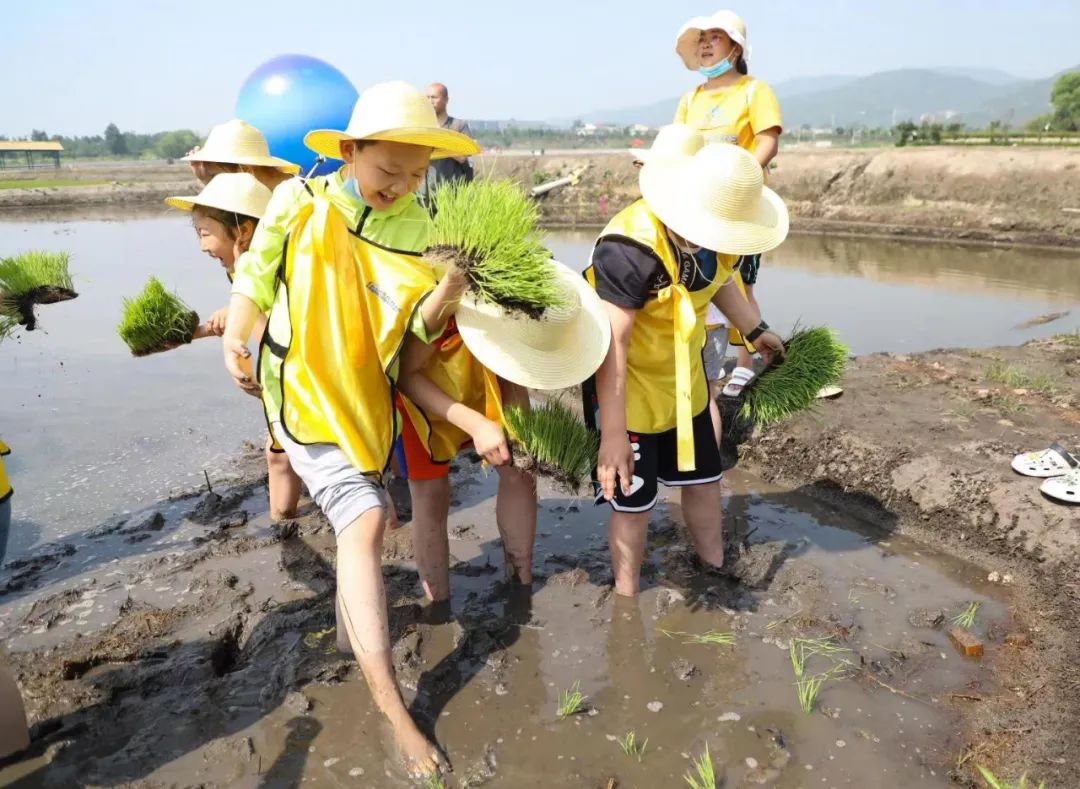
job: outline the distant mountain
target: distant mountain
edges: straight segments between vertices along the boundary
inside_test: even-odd
[[[1058,75],[1036,80],[1025,80],[997,70],[970,68],[897,69],[861,77],[834,75],[796,78],[774,85],[787,128],[865,125],[871,127],[888,127],[902,120],[919,121],[924,118],[945,122],[960,122],[973,126],[982,126],[996,119],[1015,127],[1048,110],[1050,90]],[[587,122],[627,125],[641,123],[655,126],[671,122],[679,97],[671,98],[635,107],[583,113],[575,117]]]

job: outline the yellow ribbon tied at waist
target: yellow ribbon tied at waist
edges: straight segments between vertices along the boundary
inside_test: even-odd
[[[696,469],[693,427],[693,417],[691,383],[691,355],[690,343],[697,321],[697,314],[690,294],[684,285],[677,283],[659,291],[658,298],[661,303],[671,300],[673,304],[673,319],[676,371],[676,417],[677,465],[679,472],[692,471]]]

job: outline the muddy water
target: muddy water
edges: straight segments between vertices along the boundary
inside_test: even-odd
[[[494,482],[465,463],[455,478],[452,527],[454,618],[442,624],[411,623],[397,633],[396,662],[408,701],[446,749],[456,769],[447,786],[538,787],[544,786],[605,787],[613,776],[621,787],[674,787],[706,745],[726,786],[948,786],[947,770],[961,743],[956,726],[956,694],[991,693],[993,681],[983,663],[959,657],[939,626],[911,619],[922,608],[952,616],[970,602],[981,603],[974,631],[999,641],[1009,622],[1004,599],[971,566],[925,554],[919,546],[889,533],[890,524],[853,521],[794,492],[774,489],[736,472],[724,483],[729,532],[778,550],[755,590],[723,578],[703,579],[689,567],[677,504],[664,502],[653,519],[644,593],[634,602],[610,596],[602,509],[542,488],[535,584],[529,595],[509,591],[499,583],[501,562],[491,510]],[[386,734],[355,669],[341,680],[308,678],[307,663],[335,660],[324,595],[329,582],[304,544],[325,552],[330,536],[323,533],[239,552],[231,549],[192,567],[184,564],[202,530],[189,520],[191,501],[177,502],[151,543],[172,553],[181,569],[148,568],[131,558],[50,586],[78,592],[55,606],[56,624],[42,628],[48,605],[30,613],[30,600],[7,598],[0,607],[0,621],[20,648],[45,646],[79,631],[88,639],[118,616],[121,607],[190,605],[207,578],[228,570],[252,607],[271,612],[246,635],[231,666],[216,677],[160,662],[203,643],[209,630],[237,610],[213,610],[178,630],[169,649],[146,649],[144,657],[92,669],[60,694],[96,681],[111,689],[110,702],[63,751],[0,769],[0,786],[63,786],[75,774],[98,786],[139,780],[158,785],[264,786],[404,786],[386,745]],[[798,636],[829,636],[846,651],[833,658],[810,658],[807,674],[834,671],[809,715],[800,710],[787,647]],[[269,531],[262,495],[248,495],[239,506],[250,517],[227,540],[260,538]],[[560,692],[576,683],[588,698],[587,712],[559,721],[555,712]],[[391,581],[390,605],[401,611],[417,593],[415,576],[398,572]],[[640,761],[623,754],[616,740],[631,730],[648,743]],[[732,646],[686,644],[690,634],[730,632]],[[292,676],[306,699],[300,707],[282,697]],[[265,638],[276,614],[289,618],[278,636]],[[175,712],[163,728],[153,709]],[[182,684],[160,682],[163,674],[189,677]],[[97,544],[106,552],[118,537],[106,535]],[[305,599],[314,613],[298,618]]]

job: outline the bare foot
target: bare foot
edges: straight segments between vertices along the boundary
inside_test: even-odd
[[[396,742],[405,764],[406,769],[411,778],[423,780],[433,775],[440,775],[448,766],[439,749],[422,734],[410,717],[398,725],[392,725]]]

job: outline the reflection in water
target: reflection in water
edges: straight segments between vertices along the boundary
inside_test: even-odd
[[[791,236],[778,250],[765,256],[756,295],[767,320],[785,333],[797,323],[832,325],[856,355],[881,351],[912,352],[942,347],[981,347],[1019,344],[1033,338],[1080,328],[1080,254],[1051,250],[1009,249],[817,236]],[[547,242],[557,258],[578,269],[585,267],[596,234],[585,230],[550,234]],[[1071,314],[1050,323],[1021,330],[1016,327],[1042,314],[1065,311]]]

